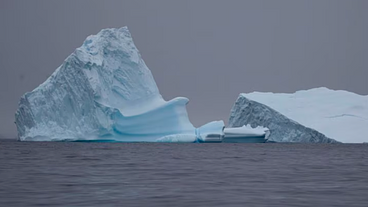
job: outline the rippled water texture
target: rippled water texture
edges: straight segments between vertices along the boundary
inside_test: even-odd
[[[321,144],[160,144],[92,143],[53,142],[30,142],[0,141],[0,206],[30,206],[34,205],[55,206],[207,206],[362,206],[368,206],[368,145]]]

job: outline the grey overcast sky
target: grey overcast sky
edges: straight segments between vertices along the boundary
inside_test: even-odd
[[[80,46],[88,35],[93,34],[104,28],[128,26],[133,36],[135,43],[153,74],[161,93],[166,100],[179,96],[189,97],[188,111],[191,121],[197,126],[208,121],[222,119],[227,121],[230,110],[239,93],[256,91],[289,92],[323,86],[333,89],[343,89],[365,95],[368,91],[368,1],[362,0],[250,0],[188,0],[150,0],[144,1],[98,0],[0,0],[0,136],[9,138],[16,137],[16,129],[14,123],[14,116],[20,96],[38,86],[53,72],[74,49]]]

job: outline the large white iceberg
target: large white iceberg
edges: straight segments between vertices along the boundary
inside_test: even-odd
[[[77,48],[47,80],[31,92],[25,94],[21,99],[15,116],[19,140],[43,141],[58,140],[105,140],[129,142],[152,142],[156,141],[177,142],[193,142],[206,141],[207,134],[217,134],[222,137],[224,124],[222,121],[212,122],[204,126],[203,130],[197,129],[189,122],[186,106],[188,99],[180,97],[166,102],[161,96],[151,73],[133,42],[131,35],[126,26],[119,29],[104,29],[96,35],[89,36],[81,47]]]
[[[368,124],[368,96],[359,95],[351,92],[340,90],[332,90],[323,87],[307,90],[298,91],[292,94],[284,93],[270,93],[256,92],[240,95],[236,105],[234,105],[232,114],[230,120],[230,126],[235,126],[252,123],[269,127],[272,135],[272,129],[268,126],[264,124],[271,113],[271,125],[278,126],[277,131],[285,131],[289,126],[294,126],[295,131],[306,133],[313,136],[303,136],[305,138],[314,136],[316,142],[330,142],[330,140],[324,138],[321,134],[315,133],[317,131],[328,137],[341,142],[354,143],[359,143],[368,141],[368,139],[365,135]],[[288,135],[283,135],[279,139],[286,141],[292,137],[297,141],[301,141],[303,137],[298,135],[289,133]],[[290,122],[285,119],[277,119],[279,113],[294,121]],[[247,118],[241,115],[242,111],[247,111],[250,110]],[[269,110],[265,108],[256,103],[260,103],[270,108]],[[281,129],[280,127],[285,122],[290,123]],[[303,131],[307,128],[317,130],[315,131],[309,131],[311,130]],[[263,108],[256,113],[255,109]],[[272,110],[279,112],[276,115]],[[257,122],[257,117],[261,117]],[[305,129],[301,125],[306,127]]]

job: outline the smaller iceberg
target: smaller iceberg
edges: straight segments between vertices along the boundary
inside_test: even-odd
[[[241,95],[251,100],[265,105],[269,107],[301,125],[315,130],[323,134],[328,137],[344,143],[361,143],[368,140],[366,135],[366,129],[368,125],[368,95],[360,95],[352,92],[341,90],[334,90],[323,87],[306,90],[297,91],[294,93],[275,93],[255,92]],[[266,119],[265,118],[260,122],[247,122],[249,123],[260,124],[264,123]],[[327,139],[319,138],[315,141],[320,142],[328,141]],[[264,111],[264,114],[258,114],[261,116],[267,116],[270,112]],[[235,124],[237,118],[234,116],[231,123]],[[276,124],[277,119],[274,119]]]
[[[265,128],[261,126],[256,126],[258,127],[252,128],[249,124],[247,125],[243,125],[242,127],[226,128],[224,130],[224,137],[223,142],[236,143],[263,143],[267,141],[270,133],[268,128]]]
[[[252,93],[255,95],[249,94],[240,94],[231,111],[229,122],[229,127],[237,127],[249,124],[254,127],[259,126],[267,127],[270,131],[268,138],[268,141],[277,142],[292,142],[315,143],[336,143],[337,141],[328,137],[316,130],[305,126],[299,122],[304,120],[301,119],[312,120],[316,117],[315,121],[319,120],[320,121],[315,123],[320,123],[323,121],[327,122],[332,120],[317,118],[322,114],[316,113],[318,108],[324,108],[326,112],[330,108],[337,108],[332,106],[341,104],[339,101],[326,99],[318,101],[315,97],[307,95],[300,98],[300,104],[295,103],[295,96],[287,97],[284,99],[285,95],[279,94],[279,99],[276,97],[271,97],[272,93]],[[285,115],[290,111],[303,114],[298,121],[298,122]],[[259,98],[255,98],[257,94],[262,94]],[[278,100],[284,100],[283,102]],[[280,108],[285,110],[279,110]],[[308,102],[307,100],[311,98]]]
[[[222,141],[224,137],[224,131],[225,127],[223,121],[215,121],[204,125],[196,130],[196,133],[198,137],[198,142],[207,142],[205,143],[214,142],[222,142]]]

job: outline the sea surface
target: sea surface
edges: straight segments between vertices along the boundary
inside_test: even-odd
[[[368,207],[368,144],[281,144],[277,143],[255,144],[195,144],[131,143],[87,143],[65,142],[32,142],[0,141],[0,206],[200,206],[307,206],[320,207],[333,206],[350,207],[357,206]]]

